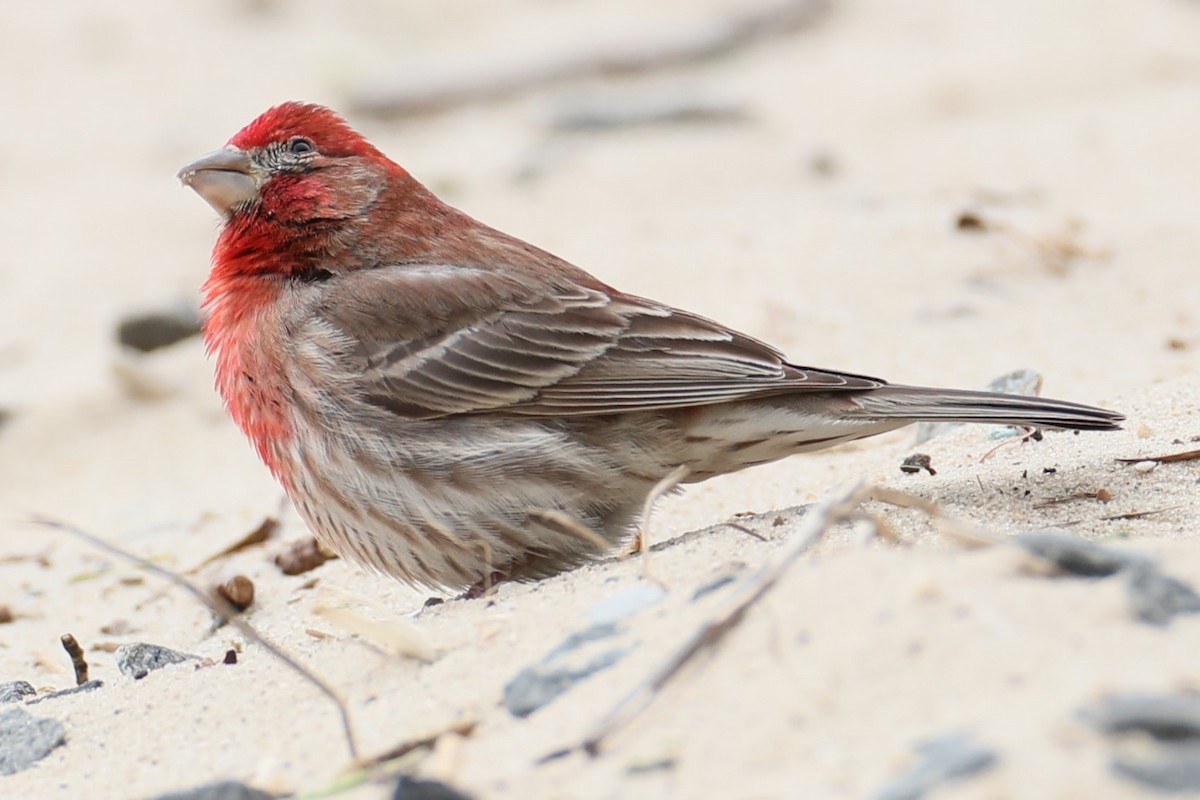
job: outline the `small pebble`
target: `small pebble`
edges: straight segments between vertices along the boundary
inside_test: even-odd
[[[1147,564],[1132,571],[1126,587],[1132,613],[1136,619],[1154,625],[1165,626],[1176,616],[1182,614],[1200,613],[1200,595],[1188,584],[1180,580],[1163,574]]]
[[[216,593],[238,611],[245,611],[253,602],[255,595],[255,588],[253,582],[247,577],[243,575],[235,575],[217,585]]]
[[[199,334],[201,330],[200,310],[192,304],[181,304],[174,309],[131,315],[120,321],[117,330],[117,339],[120,344],[141,352],[149,352],[175,343]]]
[[[1184,693],[1173,694],[1126,693],[1111,696],[1079,710],[1079,717],[1102,733],[1114,739],[1116,750],[1110,763],[1113,773],[1157,790],[1173,792],[1200,792],[1200,695]]]
[[[171,665],[199,659],[199,657],[157,645],[146,643],[130,643],[117,649],[116,659],[119,670],[124,674],[137,680],[145,677],[150,672]]]
[[[1101,732],[1109,735],[1136,732],[1146,733],[1154,738],[1168,740],[1192,739],[1200,741],[1200,694],[1183,694],[1129,692],[1112,695],[1080,709],[1079,717]]]
[[[315,538],[311,537],[292,544],[286,549],[275,556],[274,562],[285,575],[298,575],[315,569],[333,557],[324,552]]]
[[[903,460],[900,466],[901,472],[908,474],[914,474],[919,472],[923,469],[928,472],[931,476],[938,474],[931,464],[931,456],[924,453],[914,453]]]
[[[1200,792],[1200,742],[1162,742],[1151,748],[1129,748],[1129,752],[1116,753],[1111,762],[1111,768],[1116,774],[1155,789],[1165,792]]]
[[[971,210],[963,210],[957,217],[955,221],[955,228],[960,231],[971,232],[984,232],[990,228],[979,213]]]
[[[471,800],[470,796],[439,781],[415,779],[403,774],[397,781],[392,796],[392,800]]]
[[[56,748],[66,743],[65,728],[57,720],[35,717],[19,707],[12,707],[0,712],[0,775],[11,775],[28,768],[43,758]]]
[[[263,791],[240,782],[230,780],[208,784],[193,788],[156,796],[151,800],[274,800],[278,795]]]
[[[504,705],[514,717],[523,718],[549,703],[581,681],[617,663],[628,651],[623,648],[613,646],[607,640],[619,635],[619,630],[613,623],[596,625],[571,635],[540,661],[521,670],[504,688]]]
[[[915,744],[914,749],[918,757],[917,763],[906,773],[893,781],[874,796],[878,800],[918,800],[940,785],[965,778],[990,768],[997,762],[998,756],[994,751],[977,743],[966,733],[956,732]]]
[[[1133,470],[1141,474],[1146,474],[1154,470],[1158,466],[1158,462],[1149,460],[1137,462],[1132,466]]]
[[[1014,542],[1038,560],[1061,573],[1083,577],[1108,577],[1130,566],[1150,564],[1146,557],[1133,553],[1126,553],[1099,545],[1087,540],[1056,531],[1024,532],[1015,537]]]
[[[12,681],[13,682],[0,683],[0,704],[5,703],[19,702],[25,699],[36,695],[36,690],[32,685],[22,680]]]

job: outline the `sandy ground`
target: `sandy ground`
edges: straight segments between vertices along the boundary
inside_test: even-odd
[[[795,360],[918,383],[977,387],[1018,366],[1042,373],[1045,394],[1118,408],[1130,416],[1126,431],[1110,435],[1057,433],[997,451],[988,429],[960,429],[923,445],[938,473],[904,476],[896,467],[914,448],[910,431],[712,481],[660,504],[652,536],[663,542],[745,512],[767,512],[816,501],[859,478],[907,490],[997,533],[1056,527],[1159,558],[1173,577],[1200,584],[1198,461],[1166,463],[1143,473],[1115,459],[1189,450],[1200,433],[1200,283],[1195,273],[1200,243],[1200,4],[1179,0],[960,3],[833,0],[815,26],[702,63],[623,80],[579,80],[415,118],[384,120],[353,109],[357,91],[391,81],[422,87],[455,70],[467,75],[666,33],[754,6],[729,2],[521,1],[128,3],[9,3],[0,33],[4,124],[0,134],[0,574],[0,602],[15,618],[0,627],[0,678],[57,690],[75,683],[58,637],[69,631],[85,646],[101,690],[27,707],[64,724],[68,741],[31,769],[0,779],[2,798],[136,798],[230,777],[276,791],[317,792],[351,766],[335,711],[324,697],[229,627],[211,633],[209,613],[181,592],[61,534],[23,522],[35,512],[69,520],[173,570],[191,571],[278,511],[281,494],[222,411],[198,340],[143,355],[120,351],[112,331],[124,315],[194,301],[217,225],[210,210],[172,178],[183,162],[217,146],[266,106],[290,98],[338,106],[383,149],[468,212],[567,257],[613,284],[715,317],[782,346]],[[367,755],[470,721],[472,734],[438,736],[431,755],[409,759],[415,774],[444,779],[478,797],[869,797],[913,765],[915,743],[959,730],[997,754],[995,766],[940,792],[939,797],[1138,797],[1153,793],[1109,770],[1114,745],[1078,720],[1078,709],[1117,691],[1199,691],[1200,618],[1154,627],[1131,618],[1122,578],[1091,581],[1031,576],[1012,546],[967,551],[917,513],[871,505],[905,540],[896,546],[841,527],[594,759],[576,752],[539,765],[542,756],[572,746],[738,586],[728,583],[693,601],[695,590],[774,558],[804,518],[770,514],[682,539],[652,559],[667,593],[620,620],[622,659],[522,721],[503,709],[502,689],[515,675],[620,603],[649,596],[637,561],[607,562],[533,585],[502,585],[491,597],[421,608],[426,596],[336,560],[298,578],[280,575],[271,558],[305,531],[289,512],[275,538],[194,572],[199,584],[242,572],[258,587],[249,622],[339,689]],[[741,111],[741,119],[572,133],[554,129],[554,117],[584,101],[620,110],[682,97]],[[407,624],[436,654],[432,664],[384,654],[317,611],[324,603]],[[136,682],[119,674],[106,645],[145,640],[216,659],[238,647],[238,666],[173,667]],[[370,781],[339,796],[383,799],[391,788]],[[988,231],[956,230],[962,212],[980,214]]]

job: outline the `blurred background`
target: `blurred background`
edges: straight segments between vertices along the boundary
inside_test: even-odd
[[[270,558],[304,529],[281,508],[282,494],[223,411],[197,330],[199,293],[219,224],[211,208],[174,178],[181,165],[219,146],[266,108],[288,99],[326,103],[452,205],[564,257],[620,288],[710,316],[778,345],[797,363],[876,375],[898,382],[977,388],[1018,367],[1040,372],[1047,395],[1124,409],[1129,433],[1051,440],[980,463],[994,444],[979,430],[938,445],[940,476],[901,476],[896,467],[911,431],[710,481],[664,502],[655,514],[655,540],[712,525],[737,512],[795,507],[859,476],[895,481],[1001,530],[1081,517],[1070,492],[1088,491],[1086,535],[1130,537],[1194,581],[1195,461],[1138,473],[1113,459],[1197,446],[1196,366],[1200,339],[1200,0],[655,0],[263,0],[6,2],[0,28],[0,682],[20,677],[52,689],[72,683],[57,637],[70,629],[87,648],[106,690],[37,707],[68,722],[70,745],[0,789],[5,796],[124,796],[227,776],[282,777],[285,789],[326,786],[345,765],[329,707],[251,648],[236,672],[222,667],[137,683],[120,677],[106,649],[135,637],[217,657],[242,640],[187,597],[82,544],[23,522],[33,512],[67,519],[196,580],[226,546],[282,516],[277,539],[235,560],[258,587],[253,623],[343,690],[376,752],[466,712],[485,720],[463,751],[468,787],[524,798],[529,766],[628,684],[602,682],[531,722],[509,720],[498,701],[504,682],[568,635],[596,600],[640,581],[637,563],[610,564],[428,612],[421,627],[448,655],[431,666],[381,657],[313,614],[312,579],[282,576]],[[1128,620],[1120,584],[1026,580],[997,554],[969,558],[933,532],[909,537],[927,547],[846,547],[853,557],[819,559],[734,637],[614,758],[561,760],[532,771],[548,795],[636,796],[625,783],[728,796],[804,796],[867,796],[929,732],[975,722],[1005,748],[996,783],[981,796],[1107,796],[1102,752],[1068,724],[1077,705],[1114,688],[1195,688],[1193,647]],[[760,562],[773,548],[728,527],[655,558],[686,611],[690,589]],[[333,563],[319,577],[398,612],[422,608],[424,593]],[[674,611],[640,618],[644,642],[662,645],[684,629]]]
[[[978,386],[1017,366],[1043,372],[1047,393],[1100,403],[1194,369],[1197,342],[1200,169],[1200,3],[1188,0],[939,3],[859,0],[513,0],[293,2],[226,0],[180,4],[133,0],[122,3],[9,3],[2,28],[0,157],[0,509],[52,511],[120,530],[146,529],[278,498],[275,489],[221,411],[197,337],[146,352],[120,343],[122,326],[157,320],[142,348],[188,333],[218,220],[173,178],[181,164],[220,145],[266,107],[289,98],[329,104],[440,195],[484,221],[558,253],[615,285],[718,318],[783,347],[798,363],[858,371],[904,382]]]

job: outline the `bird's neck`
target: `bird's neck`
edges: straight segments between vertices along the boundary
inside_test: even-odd
[[[215,269],[203,288],[207,315],[204,325],[204,336],[209,353],[215,357],[215,382],[233,420],[251,441],[260,457],[276,477],[287,487],[287,478],[283,471],[283,460],[293,435],[292,421],[287,411],[288,393],[282,342],[270,332],[283,330],[276,320],[280,312],[278,301],[287,280],[274,275],[228,274]]]

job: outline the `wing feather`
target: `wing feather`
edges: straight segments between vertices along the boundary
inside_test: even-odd
[[[384,268],[390,273],[353,283],[351,274],[339,278],[354,295],[354,317],[335,318],[332,310],[346,307],[345,302],[327,303],[323,324],[331,325],[352,342],[355,356],[347,364],[349,382],[367,401],[403,416],[425,419],[486,412],[536,416],[589,415],[686,407],[794,392],[873,389],[885,384],[876,378],[791,366],[775,348],[703,317],[632,296],[564,282],[540,293],[478,292],[470,297],[491,298],[462,313],[433,318],[420,327],[423,308],[455,308],[445,297],[427,297],[425,307],[415,305],[422,292],[449,291],[450,281],[419,281],[436,271],[428,265],[418,268]],[[486,280],[486,276],[474,269],[463,279]],[[407,291],[415,293],[412,302],[390,294]]]

